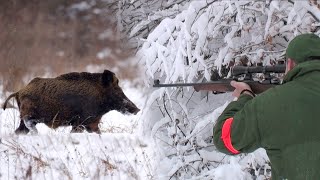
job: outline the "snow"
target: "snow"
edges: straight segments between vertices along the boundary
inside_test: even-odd
[[[1,155],[1,167],[0,172],[5,179],[23,179],[27,178],[36,179],[102,179],[147,179],[151,172],[148,172],[147,163],[145,160],[144,153],[148,148],[138,137],[132,134],[124,133],[119,134],[115,133],[106,133],[101,135],[93,134],[69,134],[59,133],[61,134],[34,135],[6,136],[1,138],[1,143],[0,147]],[[28,175],[28,168],[31,172]]]
[[[110,56],[111,56],[111,50],[108,48],[106,48],[97,53],[97,58],[102,59],[104,59]]]
[[[91,8],[91,5],[84,1],[81,2],[73,5],[72,4],[71,9],[72,9],[76,10],[81,11],[87,10]]]
[[[106,30],[100,34],[99,33],[98,39],[101,40],[105,40],[112,37],[113,35],[113,33],[111,29],[108,29]]]

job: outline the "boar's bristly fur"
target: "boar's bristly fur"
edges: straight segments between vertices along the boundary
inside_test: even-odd
[[[5,108],[7,103],[10,98],[15,97],[18,103],[21,121],[20,126],[16,129],[16,133],[26,133],[30,131],[36,131],[35,125],[38,123],[44,123],[49,127],[54,129],[60,126],[72,125],[72,132],[81,132],[85,129],[89,132],[101,133],[98,125],[103,114],[107,113],[111,110],[116,110],[125,113],[131,113],[136,114],[139,110],[125,95],[122,90],[118,85],[118,80],[113,72],[106,70],[102,73],[75,72],[61,75],[55,78],[35,78],[25,87],[17,92],[9,96],[3,107]]]

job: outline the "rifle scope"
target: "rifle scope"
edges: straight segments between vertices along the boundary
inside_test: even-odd
[[[283,64],[277,64],[279,65],[267,66],[250,66],[252,67],[244,66],[236,66],[232,67],[231,71],[231,75],[234,76],[242,75],[243,74],[260,73],[285,73],[286,66]]]

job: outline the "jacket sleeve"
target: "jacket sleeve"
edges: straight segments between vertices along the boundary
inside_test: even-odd
[[[256,103],[255,101],[257,97],[254,99],[250,95],[242,94],[238,100],[230,103],[219,117],[214,127],[213,132],[214,143],[217,149],[223,153],[232,155],[240,153],[246,153],[251,152],[255,150],[260,147],[260,139],[258,127],[257,117],[258,115]]]

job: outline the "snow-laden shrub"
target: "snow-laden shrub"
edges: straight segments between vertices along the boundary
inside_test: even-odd
[[[163,83],[210,81],[211,71],[234,63],[239,64],[246,60],[249,64],[260,63],[266,65],[276,63],[285,49],[289,41],[298,34],[309,32],[320,34],[319,27],[320,12],[316,1],[246,1],[194,0],[178,4],[167,9],[163,8],[153,10],[140,16],[140,21],[130,28],[131,36],[140,37],[141,47],[138,52],[148,78],[147,83],[151,86],[154,79],[159,79]],[[217,152],[212,142],[212,129],[215,121],[226,105],[222,106],[226,101],[232,99],[229,94],[217,95],[196,93],[190,88],[158,88],[150,96],[146,106],[145,117],[143,124],[143,133],[147,136],[151,136],[156,145],[156,149],[159,162],[155,171],[158,177],[165,179],[205,179],[220,178],[225,169],[231,167],[236,170],[229,176],[241,179],[247,179],[253,176],[265,179],[270,177],[270,170],[269,161],[264,151],[262,150],[249,155],[240,155],[234,159]],[[140,3],[141,7],[144,1],[134,0],[133,4]],[[160,20],[155,17],[162,13]],[[150,26],[153,31],[147,31]],[[164,14],[168,15],[165,19]]]
[[[310,5],[308,1],[297,1],[293,4],[286,1],[272,1],[268,3],[261,1],[252,2],[248,1],[194,1],[189,4],[188,9],[184,10],[173,18],[165,18],[160,23],[148,36],[144,41],[143,45],[139,52],[147,68],[147,73],[151,79],[158,78],[164,78],[164,83],[180,81],[193,82],[195,78],[204,77],[210,81],[210,73],[213,67],[219,68],[223,65],[227,65],[231,61],[237,62],[246,57],[252,63],[257,62],[261,62],[266,65],[272,63],[277,60],[284,51],[287,44],[295,35],[306,32],[313,32],[318,29],[318,25],[316,17],[320,18],[320,13],[310,13],[314,10],[320,11],[315,7]]]
[[[118,8],[117,12],[118,28],[119,31],[122,36],[129,37],[129,42],[125,42],[125,45],[132,48],[136,48],[141,46],[140,38],[146,38],[158,25],[164,18],[172,18],[176,16],[183,9],[185,9],[184,5],[189,4],[190,0],[170,0],[166,1],[152,0],[122,0],[118,2]]]

